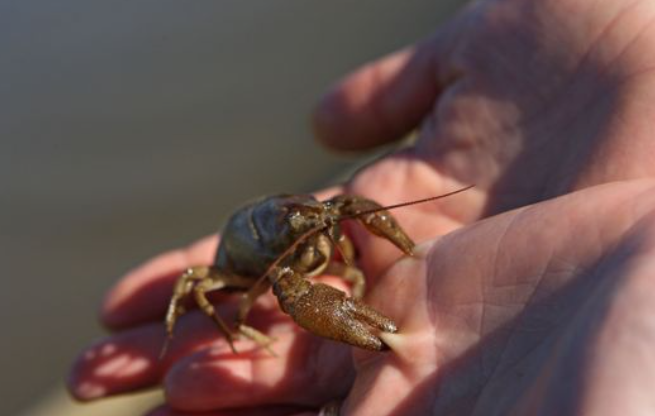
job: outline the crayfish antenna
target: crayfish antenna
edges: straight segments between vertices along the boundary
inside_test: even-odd
[[[352,214],[344,215],[338,218],[339,221],[347,219],[351,219],[381,211],[387,210],[391,210],[403,207],[419,204],[436,200],[440,199],[460,193],[472,188],[476,185],[472,184],[467,186],[451,192],[444,194],[427,198],[381,207]]]

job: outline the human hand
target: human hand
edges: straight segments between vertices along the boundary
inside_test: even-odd
[[[599,183],[650,174],[649,144],[646,134],[649,56],[645,52],[650,30],[644,21],[646,2],[634,3],[628,11],[607,9],[615,3],[582,12],[589,2],[577,1],[508,1],[484,2],[462,14],[434,38],[415,48],[373,65],[353,77],[325,103],[318,117],[319,133],[335,147],[363,148],[397,138],[423,119],[417,145],[361,171],[347,189],[389,203],[414,199],[450,190],[461,184],[476,183],[476,190],[430,207],[418,206],[395,212],[403,225],[418,241],[450,231],[485,216]],[[131,328],[103,342],[82,358],[73,376],[72,390],[83,398],[133,390],[156,384],[165,373],[169,402],[179,409],[202,410],[255,406],[254,414],[269,414],[271,403],[314,407],[352,391],[345,408],[365,412],[373,408],[361,401],[366,380],[384,380],[378,375],[413,367],[385,354],[370,361],[358,354],[357,374],[352,367],[348,348],[301,333],[274,310],[272,298],[265,300],[255,324],[266,326],[281,339],[275,347],[280,356],[277,360],[228,356],[220,339],[215,350],[203,351],[217,335],[205,318],[191,315],[180,327],[177,346],[162,364],[155,359],[163,340],[160,321],[174,275],[188,265],[209,263],[215,240],[209,240],[185,252],[165,256],[124,280],[109,296],[104,317],[111,328]],[[431,282],[437,277],[431,264],[436,264],[440,284],[471,281],[454,272],[441,273],[443,258],[429,253],[428,260],[395,271],[415,288],[440,285]],[[386,245],[352,229],[364,268],[375,281],[396,254]],[[368,300],[398,320],[404,334],[413,332],[412,320],[390,308],[383,293],[389,273],[372,287]],[[453,385],[464,372],[451,371],[440,364],[458,361],[464,342],[451,341],[460,348],[443,349],[452,360],[442,359],[433,375],[442,385]],[[413,394],[400,405],[381,401],[377,404],[392,413],[411,406]],[[402,387],[416,391],[417,406],[422,386],[435,386],[418,377],[421,383],[407,383]],[[420,338],[413,336],[399,341],[398,358]],[[499,244],[480,235],[474,241],[460,237],[469,244],[486,242],[492,250]],[[456,340],[458,332],[437,328],[437,333]],[[482,340],[491,331],[478,331],[483,354],[490,350]],[[625,42],[628,30],[641,33],[635,42]],[[464,412],[443,398],[438,406]],[[544,257],[528,256],[537,266]],[[599,33],[605,34],[602,42],[595,44]],[[579,259],[587,262],[593,256],[586,254]],[[604,204],[605,198],[589,198]],[[349,390],[356,373],[355,389]],[[612,235],[619,242],[621,233]]]
[[[652,23],[655,7],[650,1],[520,0],[477,1],[425,41],[366,66],[340,83],[319,106],[315,122],[318,135],[332,149],[363,150],[398,139],[420,125],[416,144],[364,169],[351,181],[348,191],[369,196],[383,203],[394,203],[442,193],[473,183],[477,191],[438,202],[439,216],[431,205],[419,205],[394,212],[413,237],[420,241],[490,215],[550,198],[578,189],[611,181],[653,176],[655,169],[652,159],[655,149],[651,129],[655,58],[650,52],[655,45],[655,27]],[[354,230],[358,245],[375,254],[361,259],[369,277],[381,273],[396,256],[389,246]]]
[[[402,335],[390,337],[394,354],[355,353],[357,378],[342,408],[343,414],[374,415],[496,415],[653,414],[651,387],[655,381],[655,363],[652,346],[655,339],[655,279],[655,180],[641,180],[597,186],[486,219],[425,244],[417,258],[402,259],[381,276],[370,294],[371,303],[395,318]]]
[[[185,252],[166,254],[125,279],[109,296],[104,320],[125,326],[127,319],[142,319],[150,312],[156,322],[138,325],[104,340],[82,356],[73,379],[73,391],[86,398],[134,390],[153,385],[168,371],[165,384],[170,405],[156,410],[152,415],[186,415],[188,411],[213,410],[206,415],[293,415],[346,395],[344,414],[400,415],[439,412],[446,414],[572,414],[578,408],[592,414],[647,414],[652,412],[649,387],[655,382],[651,351],[655,335],[653,322],[655,283],[651,277],[655,255],[655,181],[631,181],[594,187],[552,200],[490,218],[423,245],[415,258],[402,259],[378,280],[368,296],[369,302],[395,319],[403,334],[389,337],[395,352],[378,354],[356,351],[353,370],[348,347],[319,339],[282,320],[268,296],[255,318],[255,326],[265,326],[280,339],[274,346],[279,358],[253,352],[234,356],[205,317],[195,312],[184,318],[175,342],[165,362],[156,361],[164,336],[161,319],[168,296],[156,288],[168,286],[168,268],[177,269],[208,259],[216,241],[208,239]],[[214,349],[205,349],[213,340]]]

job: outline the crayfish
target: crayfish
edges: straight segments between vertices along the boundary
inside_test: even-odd
[[[354,265],[354,248],[349,238],[341,232],[340,222],[347,219],[356,219],[370,232],[388,240],[410,257],[413,253],[414,243],[388,212],[392,209],[446,197],[467,190],[469,187],[435,197],[384,207],[373,201],[359,196],[342,194],[325,201],[319,201],[308,195],[282,195],[267,197],[246,206],[235,212],[224,227],[213,265],[188,268],[177,280],[166,316],[167,341],[162,351],[163,356],[168,342],[172,337],[175,322],[185,311],[182,301],[191,294],[202,311],[213,319],[235,353],[234,340],[237,333],[250,339],[267,349],[273,340],[244,322],[255,300],[271,287],[283,312],[291,316],[297,324],[314,334],[368,350],[381,351],[387,347],[375,331],[394,333],[398,331],[396,324],[389,318],[361,301],[365,288],[364,274]],[[232,329],[215,313],[214,307],[206,297],[207,292],[221,289],[242,292],[235,324]],[[352,284],[352,296],[348,297],[344,292],[323,283],[311,283],[307,278],[325,273],[340,276]],[[333,256],[335,249],[341,254],[342,262],[336,261]]]

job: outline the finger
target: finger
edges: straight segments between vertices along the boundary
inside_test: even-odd
[[[166,338],[166,334],[163,323],[153,323],[126,330],[102,340],[81,353],[74,364],[68,380],[68,387],[73,397],[82,401],[86,401],[151,387],[160,383],[168,368],[182,358],[211,346],[214,352],[221,355],[221,359],[229,366],[234,362],[247,361],[256,358],[271,358],[269,354],[258,348],[248,341],[237,341],[236,347],[240,354],[233,355],[225,340],[219,333],[211,320],[199,311],[192,311],[181,317],[176,328],[175,337],[171,342],[165,356],[160,360],[160,354]],[[290,349],[279,349],[278,345],[292,345],[299,334],[305,337],[313,337],[318,343],[320,340],[300,329],[290,321],[289,317],[280,312],[274,297],[270,294],[259,298],[256,308],[252,309],[248,323],[273,337],[281,340],[272,345],[277,354],[285,355]],[[237,304],[217,304],[217,312],[225,319],[236,316]],[[337,287],[345,287],[339,278],[324,279]],[[280,358],[269,363],[273,367],[289,362]]]
[[[318,406],[331,400],[345,396],[354,378],[354,372],[350,347],[314,336],[287,319],[287,325],[279,324],[271,327],[265,332],[278,340],[272,345],[277,357],[268,355],[248,356],[234,356],[227,348],[206,350],[195,353],[177,362],[167,375],[164,385],[168,402],[173,408],[194,411],[205,411],[215,409],[263,406],[275,403]],[[346,287],[340,278],[324,276],[320,281],[342,289]],[[257,320],[266,320],[270,314],[262,311],[255,318],[254,327],[261,328]]]
[[[322,99],[315,112],[314,125],[317,138],[330,147],[342,150],[353,150],[366,149],[399,139],[416,127],[430,110],[438,94],[438,88],[434,41],[427,41],[416,46],[402,50],[365,66],[343,80]]]
[[[181,318],[176,335],[163,360],[159,360],[159,355],[165,340],[164,328],[162,324],[150,324],[124,331],[118,334],[99,341],[80,354],[73,366],[68,381],[68,389],[77,400],[86,401],[122,393],[134,391],[154,386],[161,380],[165,371],[175,360],[200,348],[205,347],[218,340],[216,330],[212,328],[209,321],[195,311]]]
[[[81,353],[74,364],[68,380],[69,392],[79,400],[86,401],[121,393],[134,391],[154,386],[160,382],[168,368],[179,359],[204,348],[211,346],[215,348],[229,350],[226,342],[209,318],[197,309],[181,317],[176,327],[175,336],[171,341],[166,355],[160,359],[160,355],[166,338],[164,323],[153,323],[126,330],[102,340]],[[288,318],[270,306],[270,302],[262,302],[252,311],[250,321],[264,332],[269,332],[275,327],[288,325]],[[220,304],[217,312],[225,318],[236,316],[236,304]],[[243,341],[236,341],[236,349],[246,352],[253,349],[253,344]],[[288,329],[289,336],[294,335]]]
[[[265,406],[254,408],[226,409],[199,413],[176,410],[166,405],[164,405],[150,411],[146,416],[294,416],[313,415],[316,413],[309,413],[305,412],[306,408],[301,406],[277,405]]]
[[[101,321],[110,328],[115,329],[125,328],[160,319],[164,315],[173,290],[173,286],[180,275],[185,269],[194,266],[210,264],[213,259],[218,241],[217,235],[212,235],[201,240],[186,248],[172,251],[158,256],[130,272],[117,283],[110,291],[106,297],[101,310]]]
[[[324,201],[344,192],[344,188],[341,184],[336,186],[329,187],[318,191],[313,194],[319,201]]]
[[[180,361],[169,371],[164,384],[168,403],[174,408],[190,411],[206,411],[214,409],[237,408],[248,406],[264,406],[275,403],[313,406],[317,407],[333,399],[345,396],[353,381],[354,375],[350,347],[321,339],[294,326],[295,336],[280,335],[273,347],[278,356],[240,357],[234,356],[227,350],[203,350]]]

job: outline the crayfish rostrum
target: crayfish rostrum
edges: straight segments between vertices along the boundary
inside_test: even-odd
[[[354,251],[351,241],[340,229],[340,222],[345,219],[356,219],[370,232],[388,240],[409,256],[415,245],[387,210],[444,197],[471,188],[467,187],[457,191],[423,200],[383,207],[371,200],[355,195],[339,195],[323,202],[307,195],[283,195],[268,197],[246,206],[235,212],[224,227],[213,265],[188,268],[179,278],[175,286],[166,317],[167,335],[171,339],[176,319],[185,312],[182,302],[191,293],[201,310],[214,320],[235,353],[233,338],[239,333],[267,349],[271,342],[270,338],[245,323],[247,315],[255,300],[271,287],[283,311],[302,327],[317,335],[365,349],[377,351],[385,349],[387,345],[375,334],[379,331],[397,333],[397,326],[392,320],[361,301],[365,287],[364,275],[354,264]],[[207,292],[221,289],[243,292],[234,326],[230,328],[215,312],[213,305],[206,298]],[[352,283],[352,297],[337,289],[323,283],[313,283],[305,279],[322,273],[337,275]],[[333,255],[335,249],[341,253],[342,262],[336,261]]]

